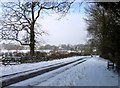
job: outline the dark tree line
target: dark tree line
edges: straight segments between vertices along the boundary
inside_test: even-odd
[[[119,66],[120,62],[120,55],[119,57],[120,53],[120,9],[119,5],[120,7],[120,2],[103,2],[105,3],[100,2],[99,3],[95,3],[90,5],[89,8],[86,8],[86,12],[88,16],[86,19],[86,22],[87,20],[89,26],[87,30],[88,30],[88,31],[91,36],[92,40],[94,40],[96,44],[95,44],[98,50],[100,55],[105,58],[108,59],[109,59],[114,62]]]

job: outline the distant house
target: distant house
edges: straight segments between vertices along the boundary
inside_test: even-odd
[[[57,52],[61,54],[68,54],[67,50],[58,50]]]

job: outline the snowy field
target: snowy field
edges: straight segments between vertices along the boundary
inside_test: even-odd
[[[92,57],[94,58],[90,58],[86,61],[77,65],[73,66],[71,65],[73,64],[68,65],[64,67],[62,67],[58,69],[44,74],[33,78],[28,79],[24,81],[11,85],[12,86],[31,86],[29,87],[36,86],[118,86],[118,78],[117,74],[110,70],[108,70],[106,64],[107,66],[107,61],[101,58],[97,57]],[[74,59],[76,59],[79,57],[73,57],[69,58],[69,61]],[[67,61],[68,58],[67,57],[64,61],[63,59],[64,62]],[[62,62],[61,59],[60,62]],[[57,63],[56,60],[55,62]],[[37,62],[37,64],[36,67],[38,64]]]

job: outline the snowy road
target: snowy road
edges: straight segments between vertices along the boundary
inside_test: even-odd
[[[80,58],[86,57],[86,56],[74,56],[76,57],[71,57],[67,58],[59,59],[48,61],[44,61],[36,63],[28,63],[17,65],[5,65],[7,66],[1,65],[0,68],[0,72],[1,72],[0,76],[10,75],[11,74],[15,74],[21,72],[27,71],[35,69],[41,68],[55,64],[61,63],[65,63],[70,62],[76,60]],[[88,57],[90,56],[87,56],[87,58]]]
[[[92,57],[94,58],[89,58],[88,60],[83,63],[81,63],[81,60],[67,65],[51,71],[34,77],[17,83],[10,85],[11,87],[14,86],[27,86],[31,87],[38,86],[118,86],[118,78],[117,74],[116,74],[113,72],[108,70],[106,64],[107,66],[107,61],[102,58],[96,57]],[[65,62],[67,63],[73,61],[78,60],[78,58],[80,59],[80,57],[76,57],[71,57],[71,59],[66,58]],[[59,62],[64,63],[60,60],[58,62],[57,60],[57,64]]]
[[[115,87],[113,86],[118,86],[118,78],[117,74],[113,73],[113,72],[108,70],[106,66],[106,63],[107,61],[101,58],[96,57],[92,57],[94,58],[89,59],[83,63],[75,65],[76,66],[71,66],[71,64],[66,66],[65,68],[63,67],[58,69],[44,74],[27,80],[11,85],[12,86],[31,86],[29,87],[38,86],[111,86]]]
[[[3,75],[2,78],[1,82],[2,80],[2,86],[4,87],[12,84],[15,83],[28,79],[34,77],[45,73],[59,68],[70,64],[74,64],[71,66],[76,65],[85,61],[87,61],[83,58],[79,58],[79,59],[69,62],[65,63],[60,63],[56,64],[43,67],[44,68],[35,69],[27,71],[16,73],[8,75]]]

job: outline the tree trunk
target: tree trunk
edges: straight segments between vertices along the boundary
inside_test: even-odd
[[[30,33],[30,55],[33,56],[34,56],[35,43],[35,36],[34,27],[35,23],[34,16],[34,10],[35,4],[36,3],[32,2],[32,9],[31,7],[32,15],[32,19]]]
[[[34,56],[35,44],[35,37],[34,30],[34,26],[31,26],[31,28],[30,32],[31,30],[30,35],[30,55],[33,56]]]

